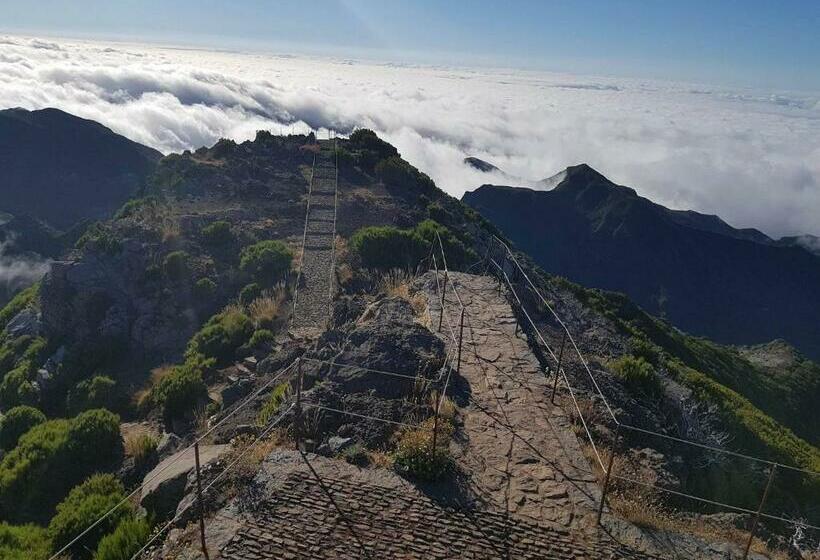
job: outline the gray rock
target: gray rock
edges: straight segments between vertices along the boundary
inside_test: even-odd
[[[143,488],[140,503],[146,510],[152,513],[159,519],[165,519],[174,513],[184,496],[188,482],[188,476],[195,467],[195,455],[193,449],[187,449],[176,453],[164,459],[150,472],[146,475],[143,481]],[[229,445],[208,445],[200,447],[200,464],[203,468],[216,460],[229,449]]]
[[[332,454],[337,454],[341,452],[345,449],[353,445],[354,441],[352,438],[347,438],[343,437],[333,436],[328,439],[327,444]]]
[[[26,335],[33,336],[39,335],[42,329],[40,314],[35,310],[31,308],[26,308],[21,311],[9,321],[5,328],[5,332],[12,338]]]
[[[167,432],[163,434],[158,443],[156,452],[158,457],[162,459],[176,452],[183,440],[173,433]]]
[[[227,408],[250,393],[253,388],[254,384],[251,379],[242,378],[223,389],[220,393],[220,397],[223,408]]]

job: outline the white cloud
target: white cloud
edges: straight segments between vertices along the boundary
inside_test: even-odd
[[[22,287],[29,285],[43,276],[48,269],[48,261],[35,256],[7,255],[15,239],[10,238],[0,241],[0,296],[4,290],[14,291]]]
[[[460,163],[469,154],[491,161],[510,174],[539,180],[567,166],[586,161],[617,182],[635,187],[638,192],[664,204],[718,214],[738,227],[757,227],[772,235],[820,232],[820,94],[718,89],[701,85],[504,70],[454,69],[243,53],[228,53],[137,45],[0,37],[0,107],[56,107],[100,122],[129,137],[167,152],[208,145],[223,136],[241,140],[253,137],[257,129],[285,130],[330,127],[346,132],[359,125],[373,128],[397,146],[405,157],[432,176],[441,187],[457,197],[488,179]]]

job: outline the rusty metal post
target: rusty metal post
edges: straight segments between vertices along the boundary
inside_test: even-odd
[[[744,551],[743,560],[747,560],[755,534],[759,519],[766,502],[777,468],[777,463],[773,463],[771,467],[767,483],[762,496],[761,501],[757,510],[750,529],[750,534]]]
[[[568,331],[564,330],[562,341],[559,353],[557,368],[555,371],[555,377],[552,392],[551,400],[552,404],[555,404],[555,397],[557,389],[558,379],[561,373],[563,355]]]
[[[611,479],[611,475],[613,468],[614,460],[618,450],[620,439],[620,425],[618,425],[615,433],[612,450],[611,450],[602,490],[602,494],[597,513],[597,519],[596,524],[600,526],[604,506]]]
[[[431,459],[435,457],[437,442],[437,436],[439,420],[439,412],[442,395],[439,395],[436,401],[436,404],[434,416],[434,423],[433,432],[430,451],[431,455]]]
[[[196,480],[199,521],[201,548],[204,556],[206,560],[209,560],[209,556],[206,544],[204,517],[204,505],[202,495],[200,464],[199,445],[196,441],[194,446],[195,458]]]
[[[464,327],[464,322],[465,310],[466,309],[462,308],[460,316],[459,339],[458,343],[457,366],[456,372],[460,374],[460,368],[462,352],[463,333]]]
[[[294,434],[295,445],[297,451],[301,449],[302,414],[301,397],[303,378],[302,359],[301,357],[297,359],[297,375],[296,400],[295,411]]]
[[[448,279],[448,274],[445,268],[444,279],[442,286],[442,290],[440,296],[440,315],[438,328],[438,332],[440,332],[442,328],[444,309],[445,298]]]

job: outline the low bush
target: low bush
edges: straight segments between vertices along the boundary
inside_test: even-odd
[[[106,255],[113,256],[119,254],[122,249],[122,244],[120,240],[110,228],[98,222],[96,222],[88,227],[81,237],[77,241],[74,246],[78,249],[84,249],[87,247]]]
[[[26,308],[35,303],[39,296],[39,282],[19,292],[0,310],[0,333],[4,330],[9,321]]]
[[[389,226],[374,226],[361,229],[354,233],[350,240],[350,245],[356,253],[360,256],[363,266],[370,269],[385,270],[399,269],[408,270],[415,268],[429,249],[421,238],[415,235],[412,230],[404,230]]]
[[[0,514],[5,520],[26,522],[33,521],[43,522],[48,519],[54,507],[67,493],[71,488],[93,473],[111,470],[118,466],[123,456],[123,445],[119,429],[119,417],[109,411],[97,409],[85,412],[70,420],[62,419],[50,420],[35,426],[21,436],[16,447],[3,457],[0,467]]]
[[[129,560],[144,546],[151,534],[151,524],[147,518],[129,518],[122,520],[113,533],[102,538],[99,543],[94,560]]]
[[[165,256],[162,266],[163,271],[167,278],[174,281],[179,281],[185,278],[189,275],[189,263],[190,257],[188,253],[184,251],[174,251]]]
[[[154,404],[163,408],[163,416],[166,422],[187,417],[206,402],[208,397],[206,384],[203,380],[204,371],[213,365],[213,359],[207,359],[200,355],[188,356],[185,363],[181,365],[173,366],[169,374],[163,377],[153,389],[151,399]]]
[[[610,366],[615,373],[627,386],[630,390],[643,393],[650,396],[656,396],[662,393],[662,387],[658,378],[651,364],[641,357],[636,357],[629,355],[624,355],[611,363]]]
[[[341,456],[348,463],[360,467],[364,467],[368,465],[370,461],[366,448],[359,443],[355,443],[342,451]]]
[[[262,289],[260,285],[256,283],[250,283],[242,288],[239,295],[239,300],[242,305],[248,305],[262,294]]]
[[[5,522],[0,522],[0,557],[4,560],[47,560],[51,554],[51,545],[46,530],[35,525],[11,525]]]
[[[429,481],[438,479],[450,468],[451,460],[448,449],[453,430],[453,424],[443,419],[439,419],[437,444],[434,450],[432,444],[434,424],[432,419],[428,419],[417,428],[404,430],[401,434],[394,455],[394,467],[400,474],[416,479]]]
[[[448,266],[453,269],[461,268],[476,256],[474,252],[466,247],[449,229],[432,220],[426,220],[416,225],[414,229],[400,229],[390,226],[376,226],[363,228],[354,233],[350,240],[350,245],[360,257],[364,267],[383,271],[395,269],[410,270],[416,267],[423,258],[428,254],[433,243],[437,243],[436,234],[441,238]]]
[[[380,181],[388,186],[397,187],[401,189],[418,191],[420,193],[428,194],[436,190],[435,184],[430,177],[420,171],[397,155],[381,160],[375,167],[375,172]]]
[[[116,407],[116,382],[108,376],[94,376],[93,378],[80,381],[68,394],[67,399],[67,408],[70,413],[75,414],[89,409],[98,408],[106,408],[111,409]]]
[[[11,408],[18,405],[37,405],[39,397],[39,393],[33,383],[39,365],[42,361],[47,347],[47,343],[44,338],[24,336],[4,344],[0,350],[0,358],[3,368],[0,373],[4,372],[2,382],[0,382],[0,404],[5,408]]]
[[[144,208],[146,208],[157,205],[159,201],[153,196],[129,200],[118,210],[114,216],[115,220],[123,219],[134,216]]]
[[[204,243],[213,248],[223,248],[233,243],[236,239],[231,229],[230,223],[226,221],[220,220],[212,223],[204,227],[201,231]]]
[[[233,309],[229,309],[212,317],[190,340],[186,352],[186,358],[202,355],[206,358],[211,358],[215,360],[217,365],[226,365],[236,357],[236,351],[250,338],[254,331],[253,323],[249,317],[240,311]]]
[[[195,297],[202,303],[211,300],[216,292],[217,286],[215,282],[209,278],[202,278],[195,283],[193,291]]]
[[[286,278],[290,270],[293,255],[290,249],[282,241],[266,240],[247,247],[241,252],[240,268],[243,272],[250,274],[257,283],[263,286],[269,287]]]
[[[61,549],[120,502],[125,497],[123,485],[111,474],[98,474],[91,477],[71,490],[68,495],[56,508],[56,513],[48,525],[48,534],[55,550]],[[121,521],[133,515],[132,506],[127,502],[115,510],[101,522],[68,549],[69,553],[74,560],[82,560],[91,558],[91,553],[105,535],[113,531]]]
[[[20,437],[26,433],[32,428],[46,421],[46,416],[39,410],[30,406],[17,406],[8,411],[0,420],[0,448],[7,451],[13,449],[17,444]]]

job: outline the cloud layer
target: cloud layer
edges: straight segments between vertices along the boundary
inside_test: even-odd
[[[503,70],[441,68],[297,57],[179,49],[137,45],[0,37],[0,108],[20,106],[32,109],[53,106],[100,122],[133,139],[167,152],[209,145],[224,136],[242,140],[253,137],[257,129],[280,131],[332,128],[348,132],[358,125],[373,128],[397,146],[405,157],[434,178],[439,186],[456,196],[487,181],[488,177],[462,164],[466,154],[488,159],[512,175],[536,179],[546,177],[569,165],[586,162],[613,179],[665,205],[718,214],[737,227],[757,227],[774,236],[820,231],[820,94],[719,89],[689,84]]]
[[[48,269],[49,262],[34,256],[11,255],[9,250],[13,243],[13,239],[8,239],[0,242],[0,298],[6,293],[11,293],[40,279]]]

